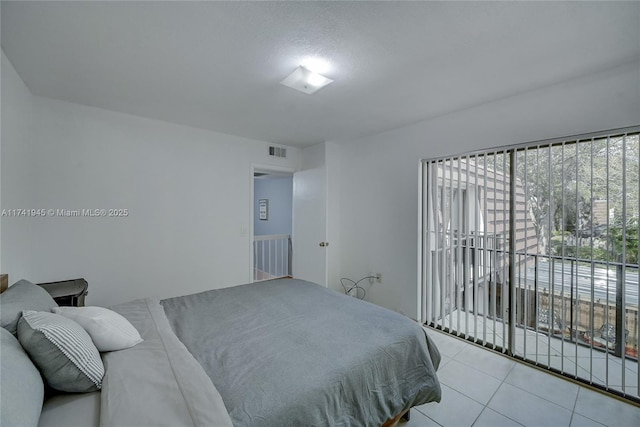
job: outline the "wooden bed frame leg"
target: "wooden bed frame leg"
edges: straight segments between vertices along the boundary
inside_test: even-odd
[[[382,426],[383,427],[392,427],[396,426],[401,419],[407,421],[409,421],[410,417],[410,409],[407,409],[407,410],[401,413],[392,419],[387,420]]]
[[[401,417],[401,419],[408,422],[409,420],[410,422],[410,410],[409,408]]]

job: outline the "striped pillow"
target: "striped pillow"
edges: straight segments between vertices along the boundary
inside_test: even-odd
[[[22,317],[18,323],[18,339],[38,368],[48,384],[54,389],[70,392],[86,392],[101,389],[104,367],[98,351],[87,332],[77,322],[53,313],[30,311],[24,311]]]

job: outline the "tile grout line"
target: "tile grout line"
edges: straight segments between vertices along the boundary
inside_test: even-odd
[[[471,425],[474,425],[482,414],[487,408],[494,411],[504,417],[520,425],[523,425],[515,420],[489,407],[489,404],[498,391],[505,383],[512,387],[516,388],[535,397],[537,397],[560,408],[571,412],[570,421],[573,417],[573,411],[547,399],[530,392],[530,391],[509,383],[505,381],[519,363],[515,360],[511,360],[507,357],[497,352],[489,351],[493,356],[500,357],[513,362],[506,375],[501,380],[492,375],[480,370],[475,367],[454,358],[451,359],[461,364],[500,381],[500,384],[488,400],[486,404],[483,404],[472,397],[464,393],[449,386],[448,387],[473,401],[482,405],[483,409],[473,422]],[[574,408],[577,401],[577,392],[576,394],[576,399],[574,402]],[[547,373],[541,370],[541,373],[545,374]],[[461,349],[456,355],[463,351]],[[526,364],[521,364],[522,366],[526,366]]]
[[[456,356],[463,350],[466,345],[473,344],[468,341],[456,336],[452,334],[445,333],[432,328],[424,327],[423,328],[437,335],[442,336],[446,340],[451,340],[459,343],[463,345],[456,351],[454,355],[449,356],[452,360]]]
[[[447,363],[453,360],[482,374],[487,375],[501,382],[486,404],[483,404],[472,397],[458,390],[447,385],[448,387],[484,407],[471,425],[474,425],[487,408],[512,421],[521,425],[519,422],[489,407],[491,401],[500,388],[506,383],[524,392],[536,397],[557,407],[571,412],[569,423],[570,426],[576,414],[600,425],[606,425],[595,420],[590,417],[576,411],[578,400],[580,396],[580,391],[591,388],[586,387],[560,375],[555,375],[551,372],[547,372],[544,366],[539,367],[537,364],[525,363],[513,359],[501,353],[474,342],[468,341],[453,334],[449,334],[432,328],[424,328],[429,331],[433,331],[433,334],[442,335],[444,339],[460,341],[464,345],[451,356],[446,355],[449,359]],[[568,383],[572,383],[578,385],[578,390],[571,409],[533,393],[525,388],[506,382],[507,377],[511,374],[518,363],[524,367],[528,367],[537,370],[551,378],[555,377]],[[500,356],[514,363],[509,369],[505,377],[501,379],[491,374],[478,369],[476,367],[457,359],[465,348],[466,344],[484,350],[497,356]],[[426,417],[440,425],[436,421],[431,419],[428,415],[424,414]],[[604,398],[612,398],[606,395],[603,395]],[[584,369],[579,365],[580,368]]]
[[[580,393],[581,387],[578,387],[578,391],[577,391],[573,406],[572,410],[571,411],[571,415],[570,419],[569,426],[571,426],[573,421],[574,415],[576,414],[575,410],[577,405],[577,403]]]
[[[477,422],[479,418],[486,409],[491,410],[508,419],[520,425],[523,425],[515,420],[493,409],[488,407],[489,403],[497,393],[500,388],[505,382],[506,379],[515,367],[517,363],[512,363],[512,364],[508,371],[503,379],[496,378],[492,375],[477,369],[459,360],[453,358],[450,360],[454,360],[459,363],[484,375],[486,375],[501,382],[488,400],[486,404],[483,403],[468,395],[463,392],[452,387],[446,384],[443,384],[452,390],[460,394],[478,404],[482,406],[483,408],[478,415],[471,424],[472,426]],[[497,353],[496,352],[493,356],[500,357],[504,357]],[[456,355],[460,353],[463,348],[456,354]],[[425,413],[424,415],[428,417]]]
[[[520,426],[527,427],[527,426],[501,413],[494,409],[490,408],[489,408],[487,404],[472,424],[471,427],[473,427],[480,417],[484,412],[487,409],[494,412],[507,419],[519,425]]]
[[[508,419],[520,425],[524,425],[523,424],[515,420],[500,412],[489,407],[489,404],[498,392],[501,387],[505,384],[506,378],[510,375],[514,368],[515,368],[516,364],[513,364],[505,376],[503,380],[501,380],[500,384],[488,400],[482,411],[480,413],[476,418],[472,424],[472,427],[476,423],[482,414],[487,409],[491,410]]]
[[[579,381],[574,381],[571,377],[584,378],[588,376],[564,371],[565,375],[559,374],[555,374],[547,369],[544,362],[539,361],[536,355],[536,359],[531,359],[527,361],[521,361],[514,357],[513,360],[527,366],[531,366],[546,372],[553,376],[566,377],[565,379],[570,382],[577,383],[581,386],[585,386],[589,389],[589,384],[584,384]],[[436,328],[423,325],[424,329],[463,342],[503,356],[510,359],[512,358],[474,341],[470,341],[454,334],[445,332]],[[561,354],[560,350],[556,348],[558,342],[552,341],[551,349],[553,357],[560,358]],[[612,391],[624,392],[619,384],[608,384]],[[579,371],[589,372],[585,367],[578,363]],[[600,379],[599,375],[591,374],[594,380],[599,380],[602,384],[604,381]],[[584,359],[586,356],[577,355],[577,360]],[[626,368],[635,376],[636,372],[628,367]],[[564,358],[573,358],[576,356],[564,356]],[[619,399],[615,394],[610,398]],[[536,338],[546,338],[545,334]],[[635,404],[635,401],[625,403]],[[635,397],[634,393],[629,394]],[[457,351],[456,356],[460,353]]]
[[[580,383],[569,377],[549,371],[543,366],[529,363],[516,359],[512,360],[516,365],[518,364],[524,367],[528,367],[536,370],[550,377],[558,379],[576,385],[581,389],[590,389],[589,385]],[[569,409],[545,398],[537,395],[524,388],[508,383],[510,385],[548,402],[552,403],[557,406],[564,409],[569,410]],[[594,387],[594,391],[601,393],[604,398],[616,400],[626,404],[633,404],[606,394]],[[511,358],[499,352],[493,351],[480,345],[475,345],[482,349],[486,349],[495,355],[501,356],[509,361]],[[458,362],[475,369],[474,367],[456,359]],[[497,378],[490,374],[486,373],[488,375],[497,379]],[[583,414],[578,413],[579,415],[584,416]]]
[[[434,420],[425,413],[421,411],[416,407],[415,410],[436,424],[441,427],[443,427],[442,424],[441,424]]]
[[[497,380],[501,381],[505,380],[497,377],[492,374],[488,373],[476,368],[476,367],[469,364],[464,361],[455,359],[455,357],[451,359],[465,366],[473,369],[481,373],[491,377]],[[494,351],[490,349],[487,349],[489,353],[495,356],[501,357],[512,364],[512,365],[506,375],[508,375],[516,364],[517,364],[517,360],[512,360],[506,356],[505,356],[498,352]],[[475,347],[479,349],[486,350],[480,346],[471,344]]]
[[[538,398],[554,405],[562,409],[573,412],[573,409],[570,409],[544,397],[543,397],[531,392],[531,391],[514,384],[508,383],[506,383],[510,386],[518,389]],[[576,395],[576,399],[574,402],[574,409],[577,401],[577,393]],[[558,378],[562,381],[564,379]]]
[[[585,387],[579,386],[578,392],[576,396],[576,399],[572,413],[572,418],[573,420],[573,415],[576,414],[593,422],[606,427],[608,425],[595,420],[589,416],[586,415],[578,412],[576,412],[575,408],[577,407],[577,403],[580,395],[581,390],[589,390],[589,389]]]

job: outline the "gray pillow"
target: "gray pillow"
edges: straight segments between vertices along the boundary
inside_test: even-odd
[[[1,326],[6,329],[14,335],[16,335],[17,324],[23,310],[49,311],[53,308],[58,306],[49,293],[41,287],[25,280],[20,280],[8,288],[4,293],[0,294],[0,310]]]
[[[0,426],[37,426],[43,405],[44,387],[40,374],[14,336],[4,328],[0,328],[0,348],[2,354],[0,360],[0,397]]]
[[[95,391],[101,389],[104,368],[100,355],[87,332],[76,322],[57,314],[44,312],[24,311],[18,323],[18,339],[37,367],[49,386],[57,390],[69,392],[84,392]]]

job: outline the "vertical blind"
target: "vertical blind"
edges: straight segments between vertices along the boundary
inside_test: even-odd
[[[638,324],[638,298],[640,283],[638,226],[640,213],[640,143],[637,127],[617,131],[521,145],[443,158],[422,161],[420,256],[422,320],[427,324],[524,360],[634,400],[639,400],[638,343],[640,339]]]

